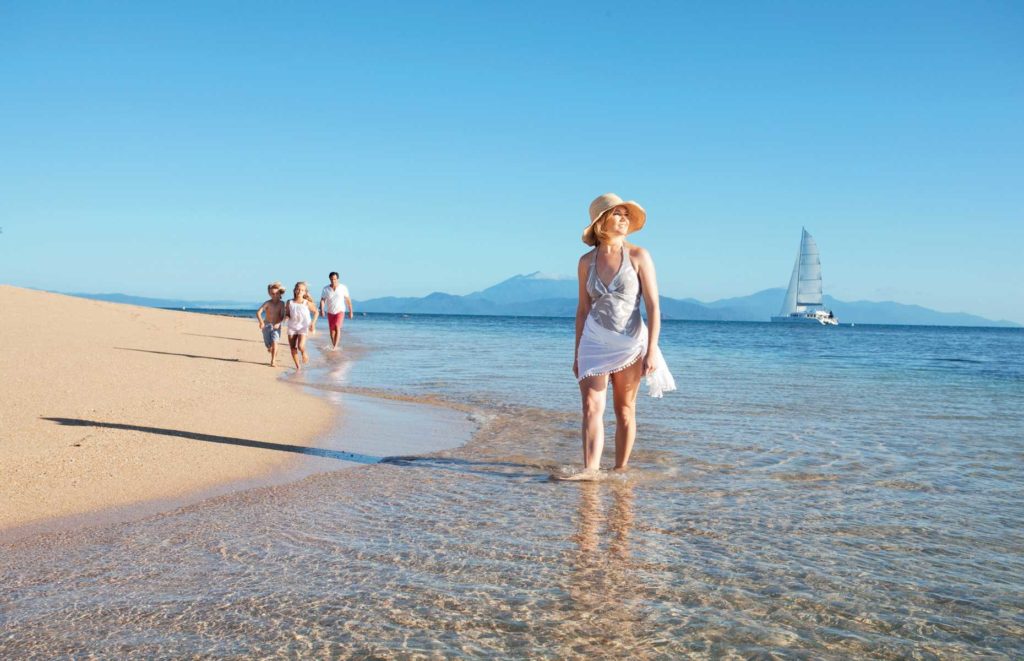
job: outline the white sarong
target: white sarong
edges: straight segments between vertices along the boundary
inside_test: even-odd
[[[578,364],[579,382],[588,377],[610,374],[621,370],[644,358],[647,352],[648,332],[646,325],[642,321],[635,337],[615,332],[604,328],[588,315],[585,323],[578,350]],[[645,378],[650,397],[661,398],[664,392],[676,390],[675,381],[664,360],[659,354],[654,372]]]

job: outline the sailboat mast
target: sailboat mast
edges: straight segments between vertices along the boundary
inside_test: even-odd
[[[805,247],[807,234],[806,229],[802,227],[802,232],[800,245],[798,249],[797,264],[798,262],[797,285],[797,292],[795,300],[796,304],[796,310],[801,311],[804,309],[800,302],[799,288],[799,284],[803,279],[804,263],[803,256],[805,251]]]

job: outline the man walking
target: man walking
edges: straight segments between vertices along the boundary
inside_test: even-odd
[[[332,271],[329,275],[330,284],[324,287],[321,294],[320,305],[322,314],[327,317],[332,345],[332,350],[337,350],[340,342],[340,335],[345,312],[347,307],[350,320],[354,316],[354,312],[349,292],[346,286],[339,283],[339,274]]]

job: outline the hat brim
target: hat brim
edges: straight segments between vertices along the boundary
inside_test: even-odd
[[[643,228],[646,222],[646,212],[636,201],[627,201],[610,207],[602,212],[583,232],[582,239],[584,243],[591,246],[595,246],[598,242],[594,229],[597,223],[602,221],[609,210],[613,209],[617,206],[624,206],[629,209],[630,227],[627,235],[636,232]]]

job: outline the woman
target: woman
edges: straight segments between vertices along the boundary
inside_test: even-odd
[[[646,376],[651,396],[661,397],[663,392],[675,389],[675,383],[659,350],[660,318],[658,291],[653,260],[647,250],[626,242],[626,236],[641,229],[646,222],[646,212],[637,202],[626,202],[611,192],[596,198],[590,205],[590,223],[582,235],[583,242],[595,248],[581,256],[578,264],[579,300],[576,317],[576,347],[573,371],[578,380],[581,393],[583,414],[582,431],[584,470],[570,479],[594,478],[599,471],[604,442],[603,418],[608,382],[612,383],[616,428],[615,442],[616,448],[615,470],[627,468],[636,433],[635,405],[641,377]],[[644,300],[649,326],[645,324],[640,312],[641,296]]]

